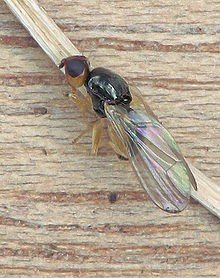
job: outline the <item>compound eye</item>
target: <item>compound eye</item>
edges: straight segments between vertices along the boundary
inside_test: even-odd
[[[60,67],[65,66],[65,72],[67,79],[68,83],[72,86],[71,87],[77,88],[80,87],[85,84],[86,80],[88,76],[89,70],[88,60],[83,56],[71,56],[73,57],[69,57],[61,61]]]
[[[67,74],[68,74],[72,77],[78,77],[84,74],[87,67],[87,64],[83,61],[75,59],[71,60],[66,62],[66,67],[65,69]]]

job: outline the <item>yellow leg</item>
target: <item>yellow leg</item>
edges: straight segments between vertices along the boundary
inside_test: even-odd
[[[100,147],[101,136],[102,136],[104,126],[104,122],[102,118],[101,118],[89,123],[88,123],[85,129],[74,139],[72,143],[75,144],[77,144],[84,135],[92,131],[92,137],[91,154],[93,155],[97,155],[99,147]]]
[[[101,137],[103,133],[104,123],[104,119],[101,118],[95,122],[92,127],[92,141],[91,154],[96,155],[97,155],[99,147],[100,147],[100,143]]]
[[[82,140],[82,137],[86,134],[92,129],[91,124],[91,123],[87,125],[85,129],[81,132],[80,133],[72,142],[73,144],[77,144],[80,140],[81,138]]]
[[[127,153],[126,148],[123,143],[119,137],[115,132],[111,126],[109,124],[108,128],[108,132],[110,139],[109,143],[112,148],[116,154],[117,154],[119,158],[127,160]]]
[[[73,88],[72,91],[71,97],[72,97],[74,103],[78,108],[83,115],[83,116],[87,116],[89,114],[94,114],[93,108],[90,96],[86,93],[85,94],[81,91],[77,90]]]
[[[70,95],[72,98],[74,103],[83,115],[86,120],[86,128],[73,140],[73,144],[77,144],[84,135],[92,131],[92,139],[91,154],[97,155],[99,147],[100,147],[100,140],[103,132],[104,122],[102,118],[96,118],[96,120],[88,122],[87,117],[87,116],[94,115],[96,116],[94,112],[93,107],[90,96],[87,93],[84,89],[85,88],[80,88],[80,90],[78,90],[72,87],[72,94]]]

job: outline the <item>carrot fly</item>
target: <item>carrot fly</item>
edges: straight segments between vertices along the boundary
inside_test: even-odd
[[[90,70],[89,60],[84,56],[72,56],[62,60],[59,67],[65,69],[66,78],[73,90],[73,97],[80,110],[84,112],[88,110],[94,110],[100,119],[93,124],[92,149],[92,153],[97,154],[103,127],[103,119],[107,119],[110,142],[113,149],[119,157],[128,158],[135,172],[137,177],[145,190],[155,204],[164,211],[173,213],[182,211],[188,204],[190,197],[191,186],[197,191],[197,185],[192,173],[185,160],[177,144],[171,135],[162,125],[146,103],[145,104],[138,89],[133,86],[129,86],[127,82],[119,75],[105,68],[99,67]],[[77,88],[84,87],[86,94],[77,94]]]

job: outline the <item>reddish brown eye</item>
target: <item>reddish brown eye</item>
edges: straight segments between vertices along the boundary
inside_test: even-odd
[[[81,75],[85,72],[85,67],[86,69],[87,65],[84,61],[78,60],[74,59],[76,60],[70,60],[70,61],[66,63],[66,69],[65,67],[66,74],[67,72],[70,76],[74,77],[77,77]]]
[[[62,60],[60,66],[58,67],[63,68],[61,67],[65,66],[65,72],[67,79],[68,83],[73,87],[75,88],[80,87],[84,84],[88,76],[89,71],[89,67],[88,62],[85,56],[72,56]]]

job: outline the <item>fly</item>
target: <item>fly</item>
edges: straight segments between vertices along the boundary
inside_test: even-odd
[[[139,91],[136,87],[131,86],[119,75],[105,68],[101,67],[90,69],[89,60],[84,56],[72,56],[62,60],[59,67],[64,67],[66,78],[73,91],[73,98],[81,111],[86,112],[94,110],[100,119],[93,123],[92,152],[97,154],[103,127],[103,118],[107,118],[108,127],[108,131],[112,148],[119,157],[128,158],[141,184],[154,203],[160,208],[165,211],[173,213],[182,211],[188,204],[190,197],[191,186],[197,191],[197,185],[192,173],[185,160],[177,144],[171,135],[162,125],[146,103],[145,104]],[[77,88],[85,87],[86,94],[81,93],[77,93]]]

